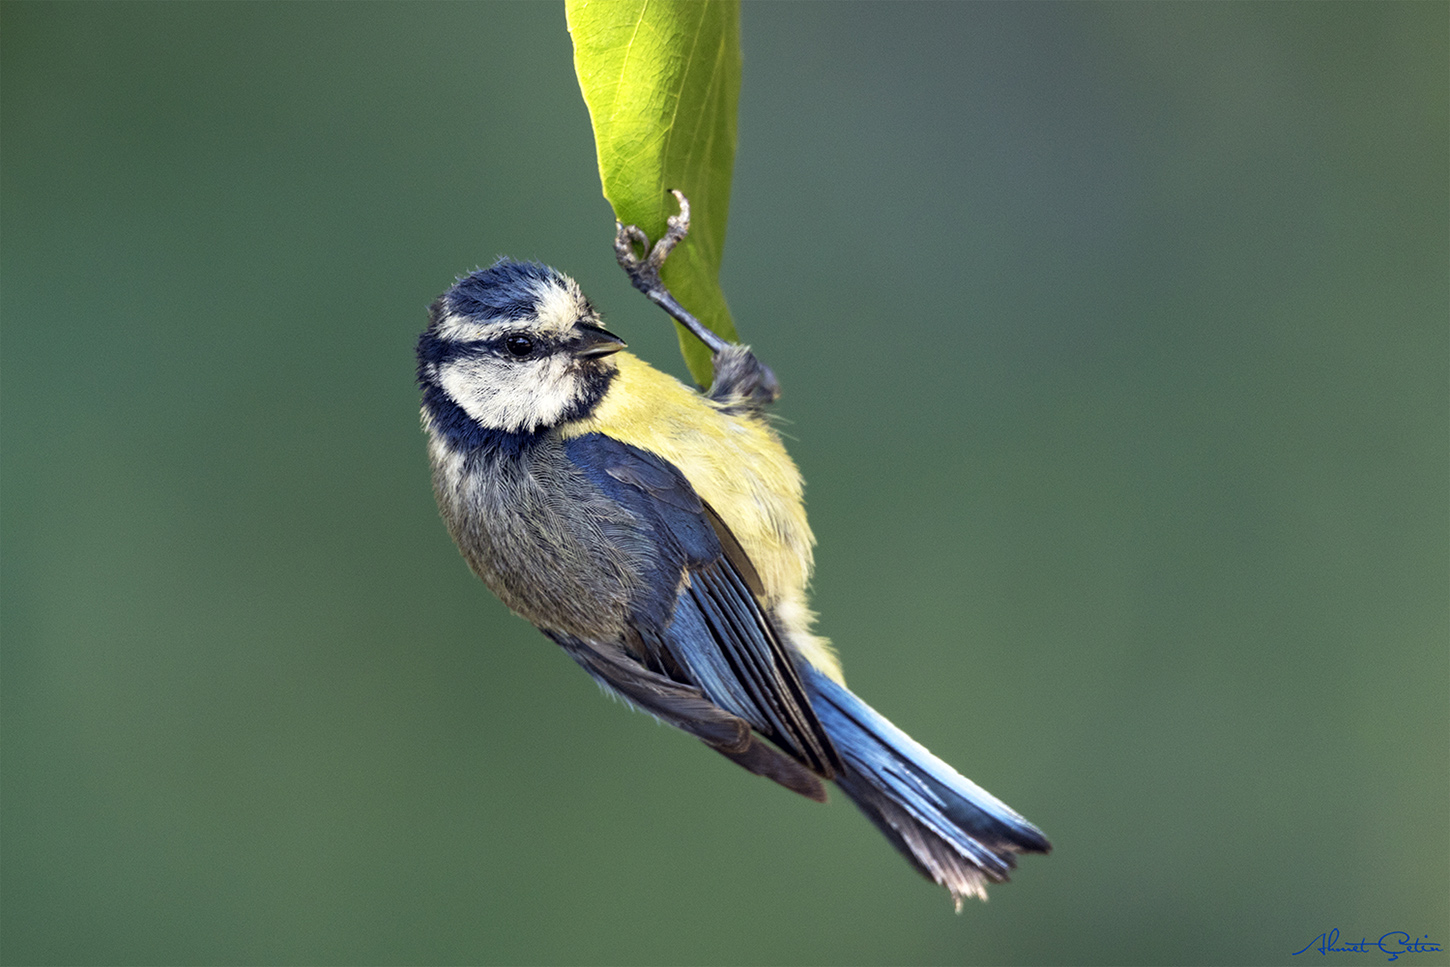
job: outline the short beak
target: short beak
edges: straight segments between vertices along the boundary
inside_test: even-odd
[[[576,357],[587,359],[603,357],[622,350],[626,344],[621,338],[600,327],[580,324],[576,326],[578,334],[576,338],[573,352]]]

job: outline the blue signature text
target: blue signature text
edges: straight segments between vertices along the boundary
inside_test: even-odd
[[[1441,951],[1440,944],[1429,941],[1427,934],[1422,940],[1413,940],[1406,932],[1392,932],[1384,935],[1376,941],[1362,940],[1358,942],[1346,942],[1340,945],[1339,930],[1335,928],[1327,933],[1323,933],[1304,948],[1292,954],[1296,956],[1311,950],[1317,950],[1323,955],[1340,952],[1366,953],[1375,948],[1387,954],[1389,961],[1394,961],[1402,953],[1419,953]]]

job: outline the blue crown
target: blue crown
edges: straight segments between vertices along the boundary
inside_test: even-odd
[[[479,319],[519,320],[530,316],[536,309],[539,292],[547,285],[564,285],[565,277],[555,269],[537,262],[521,262],[501,258],[487,269],[479,269],[461,278],[443,297],[449,310],[457,314]]]

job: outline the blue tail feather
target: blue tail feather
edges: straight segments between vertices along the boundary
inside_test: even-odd
[[[1050,851],[1051,845],[1039,830],[1004,803],[948,766],[844,687],[812,668],[803,668],[803,678],[819,718],[847,766],[836,778],[837,784],[923,874],[950,890],[958,904],[966,894],[985,898],[986,882],[1003,882],[1015,864],[1014,853]]]

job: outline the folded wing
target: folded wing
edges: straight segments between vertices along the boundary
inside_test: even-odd
[[[793,660],[760,603],[760,583],[752,565],[717,514],[702,501],[678,469],[660,457],[597,433],[568,440],[566,455],[592,482],[633,516],[630,525],[611,524],[607,539],[634,548],[647,573],[640,574],[640,591],[625,619],[633,640],[617,643],[585,642],[563,636],[554,637],[596,679],[633,704],[698,737],[742,766],[817,801],[826,798],[820,779],[834,777],[842,762],[814,710]],[[762,743],[752,731],[770,740],[777,749]]]

